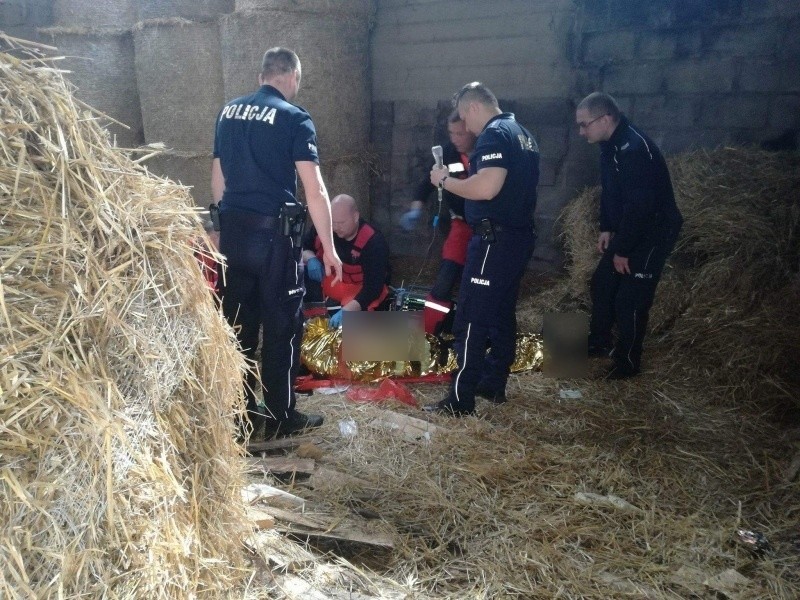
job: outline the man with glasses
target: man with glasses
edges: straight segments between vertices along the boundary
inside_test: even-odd
[[[591,279],[592,311],[589,338],[589,356],[612,357],[614,363],[605,376],[609,379],[625,379],[639,374],[642,348],[649,312],[664,265],[675,244],[683,219],[676,205],[669,172],[663,156],[653,141],[627,120],[612,97],[596,91],[583,99],[576,108],[576,120],[580,134],[590,143],[599,143],[602,192],[600,211],[600,232],[596,248],[602,257]],[[617,331],[616,344],[612,346],[612,329],[616,323]]]

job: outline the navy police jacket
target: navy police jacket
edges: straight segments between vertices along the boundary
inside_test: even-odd
[[[502,113],[490,119],[477,139],[475,148],[470,157],[470,176],[483,168],[492,167],[503,167],[507,172],[503,185],[497,195],[487,201],[476,201],[466,200],[465,205],[465,216],[467,223],[474,226],[483,219],[489,219],[493,222],[511,228],[527,229],[533,226],[533,215],[537,199],[537,186],[539,178],[539,147],[530,132],[519,124],[512,113]]]
[[[666,230],[676,233],[680,229],[683,219],[677,207],[669,173],[664,157],[654,142],[622,116],[616,129],[608,141],[601,142],[601,177],[602,185],[600,219],[600,230],[615,233],[609,249],[618,255],[626,258],[635,253],[639,246],[653,241],[653,237]]]
[[[286,100],[278,90],[268,85],[263,85],[254,93],[231,101],[222,109],[217,120],[213,157],[219,158],[225,181],[225,188],[221,210],[238,209],[276,217],[284,203],[294,203],[297,186],[296,161],[319,162],[315,128],[308,112]]]

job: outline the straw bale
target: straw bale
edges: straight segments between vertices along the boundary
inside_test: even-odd
[[[26,57],[1,35],[0,69],[0,196],[3,208],[0,232],[0,424],[0,596],[10,599],[40,597],[180,598],[225,595],[245,577],[241,544],[247,532],[241,495],[243,468],[234,428],[244,365],[232,333],[210,299],[192,250],[202,233],[197,212],[184,188],[149,176],[124,153],[110,146],[105,132],[86,106],[79,104],[58,71],[46,62]]]
[[[133,25],[136,20],[136,0],[53,0],[53,23],[58,26],[84,26],[89,23],[98,28],[106,27],[127,28]]]
[[[139,20],[144,20],[175,17],[179,17],[196,21],[211,20],[222,14],[232,12],[234,5],[234,0],[137,0],[137,15]]]
[[[235,0],[235,12],[259,10],[283,10],[309,12],[352,14],[366,15],[372,13],[375,9],[375,4],[373,0],[304,0],[301,4],[294,0]]]
[[[170,151],[165,151],[159,153],[143,162],[148,171],[157,176],[166,178],[190,188],[189,192],[197,206],[207,207],[211,200],[211,187],[210,179],[212,155],[208,153],[193,153]]]
[[[172,149],[188,151],[210,151],[213,145],[214,123],[223,102],[223,95],[219,32],[216,22],[191,22],[181,18],[140,22],[134,29],[136,79],[141,100],[145,139],[149,143],[162,142]]]
[[[141,144],[144,139],[142,128],[142,116],[134,73],[134,47],[130,32],[121,29],[103,30],[48,28],[41,31],[66,59],[58,62],[58,67],[70,71],[65,75],[77,89],[75,94],[84,102],[123,124],[111,123],[107,126],[118,146],[131,148]]]
[[[367,16],[342,14],[338,12],[307,13],[288,9],[284,10],[267,10],[235,13],[221,17],[220,22],[225,98],[230,99],[248,93],[256,87],[261,58],[269,46],[284,46],[297,51],[303,66],[303,80],[296,102],[309,111],[317,129],[322,171],[332,194],[348,193],[354,196],[367,217],[369,210],[369,173],[376,160],[369,151],[370,100],[368,62],[369,25]]]

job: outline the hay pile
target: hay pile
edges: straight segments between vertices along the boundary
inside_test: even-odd
[[[645,366],[656,363],[660,372],[675,367],[703,376],[707,384],[727,389],[731,395],[743,398],[795,398],[800,379],[795,360],[800,350],[800,234],[800,156],[793,154],[775,154],[747,148],[722,148],[712,151],[702,150],[674,157],[669,161],[677,202],[686,220],[679,240],[658,289],[649,324],[650,336],[644,344],[661,346],[656,354],[645,351]],[[599,257],[594,250],[597,237],[598,188],[585,191],[568,206],[562,217],[563,237],[569,261],[567,278],[546,292],[528,302],[528,311],[588,309],[588,281]]]
[[[242,475],[233,422],[240,395],[242,362],[230,331],[214,307],[192,253],[192,243],[203,232],[186,188],[150,177],[124,154],[112,148],[94,113],[74,99],[55,67],[24,52],[19,41],[0,36],[0,335],[0,595],[5,598],[60,597],[180,598],[226,594],[244,578],[242,548],[244,514],[241,502]]]

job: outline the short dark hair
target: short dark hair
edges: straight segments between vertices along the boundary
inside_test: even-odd
[[[576,110],[586,109],[592,117],[597,117],[605,115],[611,116],[614,121],[620,121],[621,112],[617,103],[614,98],[607,94],[602,92],[593,92],[584,98],[578,105]]]
[[[262,59],[261,72],[262,77],[266,79],[270,79],[276,76],[294,71],[300,69],[300,60],[296,53],[291,50],[280,47],[275,47],[266,51]]]
[[[491,108],[500,108],[496,96],[482,82],[473,82],[465,85],[453,96],[453,106],[457,109],[460,102],[477,102]]]
[[[462,120],[457,110],[453,110],[449,115],[447,119],[447,123],[449,124],[453,124],[457,123],[462,122]]]

